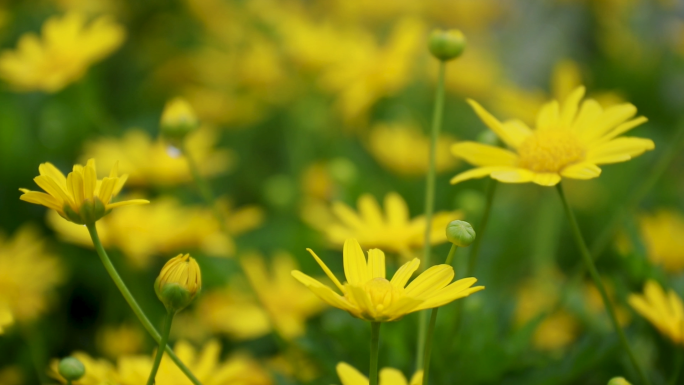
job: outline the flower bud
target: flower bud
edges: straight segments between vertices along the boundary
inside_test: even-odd
[[[91,199],[85,199],[79,208],[77,213],[69,204],[64,204],[63,210],[66,216],[66,219],[77,224],[92,224],[108,214],[112,210],[106,210],[105,206],[99,198],[100,197],[94,197]]]
[[[470,245],[476,238],[476,234],[471,225],[467,222],[458,220],[454,220],[448,224],[446,230],[446,234],[448,241],[459,247],[466,247]]]
[[[186,135],[197,129],[199,123],[194,111],[188,102],[182,98],[175,98],[166,103],[161,119],[161,131],[163,135],[173,143],[176,144],[182,141]]]
[[[83,364],[76,358],[72,357],[66,357],[59,362],[58,367],[58,371],[61,376],[65,379],[69,381],[75,381],[79,379],[85,375],[85,368]]]
[[[176,312],[181,310],[190,303],[201,289],[201,274],[200,269],[196,261],[188,254],[180,254],[167,262],[155,282],[155,291],[159,299],[165,306],[169,312]]]
[[[607,385],[632,385],[622,377],[615,377],[610,380],[609,381]]]
[[[466,45],[466,39],[462,32],[458,30],[434,30],[430,35],[428,44],[429,49],[433,56],[442,61],[449,61],[461,55]]]

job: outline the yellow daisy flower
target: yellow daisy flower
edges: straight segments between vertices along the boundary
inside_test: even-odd
[[[652,280],[646,282],[643,295],[635,294],[630,295],[628,299],[629,304],[641,315],[649,321],[659,332],[667,337],[676,344],[680,344],[684,343],[684,305],[681,298],[672,290],[666,293],[660,285]]]
[[[421,385],[423,381],[423,370],[416,372],[409,383],[401,371],[391,368],[382,368],[379,373],[379,385]],[[343,385],[368,385],[369,381],[367,377],[350,365],[344,362],[340,362],[336,367],[337,373]]]
[[[334,202],[330,209],[319,206],[310,208],[305,214],[305,219],[314,227],[325,233],[329,241],[336,245],[341,245],[349,238],[355,238],[365,247],[374,247],[400,254],[404,260],[409,260],[415,257],[412,250],[420,248],[424,245],[426,221],[423,215],[411,219],[406,201],[397,192],[390,192],[384,198],[384,213],[377,200],[371,194],[364,194],[358,198],[358,213],[342,202]],[[433,214],[430,239],[432,244],[441,244],[447,241],[444,229],[450,221],[462,218],[462,213],[458,211],[449,212],[444,211]]]
[[[565,100],[562,105],[555,100],[545,104],[538,113],[535,131],[519,120],[510,120],[502,123],[473,100],[467,100],[480,118],[511,150],[473,142],[456,143],[452,147],[452,154],[478,167],[459,174],[450,181],[454,184],[470,179],[488,176],[505,183],[524,183],[531,182],[545,186],[553,186],[560,182],[562,177],[574,179],[590,179],[598,177],[602,171],[597,165],[623,162],[654,148],[654,143],[649,139],[618,136],[647,121],[645,117],[632,118],[636,113],[636,107],[627,103],[603,109],[594,99],[588,99],[580,104],[585,92],[585,87],[577,87]]]
[[[307,249],[343,295],[341,296],[329,287],[297,270],[292,271],[292,275],[330,305],[346,311],[355,317],[374,322],[388,322],[397,320],[412,312],[439,307],[458,299],[484,289],[483,286],[471,287],[477,280],[473,278],[466,278],[450,283],[454,276],[453,267],[444,264],[431,267],[422,273],[407,286],[406,285],[412,274],[418,269],[420,262],[417,258],[403,265],[389,282],[385,277],[385,254],[379,249],[369,249],[367,260],[358,242],[354,239],[348,239],[344,245],[343,251],[344,269],[347,282],[343,285],[323,262],[311,249]]]
[[[100,17],[86,25],[86,17],[82,14],[73,12],[60,17],[55,16],[47,20],[43,25],[41,38],[32,33],[25,34],[20,38],[16,50],[6,50],[0,56],[0,76],[18,90],[23,91],[39,90],[52,93],[60,90],[83,76],[89,66],[107,56],[122,44],[125,36],[124,29],[107,17]]]
[[[127,175],[118,176],[118,164],[114,165],[108,177],[98,180],[96,171],[95,160],[90,158],[85,166],[75,165],[66,178],[63,173],[50,163],[44,163],[39,166],[40,175],[33,179],[46,193],[20,189],[24,194],[19,198],[30,203],[39,204],[55,210],[65,219],[78,224],[92,224],[110,212],[112,209],[126,205],[145,204],[150,202],[143,199],[136,199],[112,203],[111,199],[121,191],[127,179]]]
[[[647,251],[648,258],[652,263],[662,266],[664,270],[670,273],[678,273],[684,270],[684,216],[676,210],[660,210],[650,215],[642,215],[639,222],[641,232]]]

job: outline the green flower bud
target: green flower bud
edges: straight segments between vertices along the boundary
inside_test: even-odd
[[[466,247],[470,245],[476,238],[476,234],[471,225],[467,222],[458,220],[454,220],[447,225],[446,232],[447,237],[448,241],[459,247]]]
[[[465,48],[466,44],[466,39],[462,32],[458,30],[434,30],[430,35],[428,44],[429,49],[433,56],[442,61],[449,61],[461,55]]]
[[[92,199],[85,199],[79,208],[77,213],[68,203],[64,205],[63,210],[66,216],[66,219],[77,224],[92,224],[108,214],[110,210],[106,210],[105,206],[99,198],[100,197],[95,197]]]
[[[189,305],[201,289],[201,274],[200,269],[196,261],[188,254],[180,254],[167,262],[164,266],[154,285],[155,292],[160,300],[165,306],[169,312],[177,312]]]
[[[609,381],[607,385],[632,385],[622,377],[615,377],[610,380]]]
[[[161,119],[161,131],[163,136],[175,145],[179,145],[186,135],[197,129],[199,125],[195,112],[187,101],[181,98],[176,98],[166,103]]]
[[[65,379],[69,381],[75,381],[79,379],[85,375],[85,368],[83,364],[77,359],[73,357],[66,357],[59,362],[58,367],[58,371],[61,376]]]

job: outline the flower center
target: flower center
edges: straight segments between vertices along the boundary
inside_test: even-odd
[[[574,134],[568,130],[562,129],[551,129],[536,132],[525,140],[518,149],[519,159],[519,166],[537,172],[559,172],[566,166],[580,161],[584,158],[585,154],[584,148]]]
[[[378,312],[388,308],[394,301],[403,296],[403,290],[395,287],[387,279],[378,277],[373,279],[365,284],[364,289],[368,293],[372,303]]]

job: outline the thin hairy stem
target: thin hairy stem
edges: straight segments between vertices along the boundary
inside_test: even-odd
[[[370,362],[369,385],[378,385],[378,368],[379,352],[380,330],[381,322],[371,322]]]
[[[167,346],[172,324],[173,319],[175,312],[171,311],[167,311],[167,315],[165,319],[160,341],[159,345],[150,374],[148,378],[147,385],[153,385],[155,382],[156,375],[163,356],[164,351]]]

